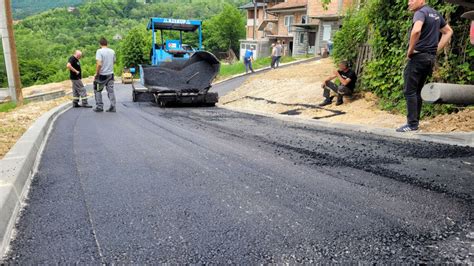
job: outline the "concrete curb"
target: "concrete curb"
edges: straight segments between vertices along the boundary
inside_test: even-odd
[[[318,57],[310,57],[312,58],[303,59],[290,62],[286,63],[282,63],[280,64],[280,68],[283,67],[291,66],[291,65],[303,63],[313,61],[315,61],[322,58]],[[213,86],[222,83],[241,77],[248,75],[252,75],[250,74],[243,73],[235,75],[222,80],[220,80],[212,84]],[[256,69],[254,74],[265,71],[269,70],[272,68],[269,66],[267,67]]]
[[[43,148],[49,135],[49,133],[56,118],[61,114],[71,108],[71,103],[67,102],[51,110],[39,117],[27,131],[23,135],[0,162],[0,258],[5,255],[10,242],[17,217],[21,209],[22,202],[27,195],[32,176],[36,171]]]
[[[460,133],[401,133],[395,132],[395,129],[379,128],[370,127],[366,126],[337,123],[332,123],[314,120],[309,119],[278,114],[273,114],[251,110],[230,107],[219,105],[219,107],[233,111],[255,115],[270,117],[285,121],[294,122],[325,128],[359,132],[400,139],[424,141],[429,142],[452,145],[474,147],[474,132]]]

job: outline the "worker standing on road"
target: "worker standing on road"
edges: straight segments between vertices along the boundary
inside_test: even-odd
[[[70,73],[70,79],[72,83],[73,105],[74,108],[81,107],[89,108],[93,107],[88,104],[88,103],[86,90],[82,81],[82,74],[81,70],[80,59],[82,56],[82,51],[76,50],[74,54],[70,57],[66,66]],[[82,100],[82,105],[78,105],[80,100]]]
[[[96,71],[94,83],[94,90],[96,102],[96,108],[94,108],[94,112],[102,112],[103,110],[102,92],[105,86],[110,102],[110,106],[107,112],[116,112],[116,101],[114,93],[114,65],[116,58],[114,50],[108,48],[108,43],[105,38],[101,38],[99,42],[101,48],[97,50],[96,55]]]
[[[254,49],[252,45],[250,48],[251,49],[247,49],[244,56],[244,62],[246,70],[246,74],[248,74],[249,69],[252,73],[254,73],[253,66],[252,68],[253,56],[253,51]]]
[[[414,14],[407,55],[408,62],[404,71],[404,93],[407,104],[407,124],[397,129],[396,132],[405,132],[418,130],[422,104],[421,91],[427,79],[432,73],[436,58],[436,54],[441,51],[447,45],[451,38],[453,31],[440,14],[435,10],[427,5],[425,0],[408,0],[409,11],[415,12]]]

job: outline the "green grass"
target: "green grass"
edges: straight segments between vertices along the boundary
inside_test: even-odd
[[[245,73],[245,67],[243,63],[244,62],[239,62],[230,65],[226,64],[222,64],[218,78],[222,79],[223,78],[229,77],[235,75]],[[271,58],[270,57],[266,57],[264,58],[260,58],[254,61],[253,64],[253,69],[255,70],[270,66],[271,62]],[[296,58],[287,56],[281,58],[281,63],[286,63],[296,61],[297,59],[310,58],[308,57],[298,57]]]
[[[1,103],[0,106],[0,112],[8,112],[14,110],[17,106],[17,104],[13,102],[7,102],[5,103]],[[23,106],[31,102],[28,100],[24,100],[23,102]]]
[[[0,104],[0,112],[8,112],[16,108],[16,103],[12,102],[8,102]]]

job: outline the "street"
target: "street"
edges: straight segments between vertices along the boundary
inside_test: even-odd
[[[10,252],[5,261],[23,264],[84,263],[221,263],[368,262],[473,262],[473,241],[474,149],[430,143],[388,138],[356,132],[332,130],[216,108],[160,108],[151,103],[132,103],[131,87],[117,84],[117,113],[95,113],[88,109],[71,109],[58,118],[44,151],[38,171],[33,180],[28,200],[20,218]],[[229,91],[228,84],[217,85],[215,90]]]

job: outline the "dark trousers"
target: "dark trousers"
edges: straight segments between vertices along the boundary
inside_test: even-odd
[[[253,73],[254,71],[252,66],[252,62],[250,58],[244,58],[244,62],[246,71],[247,74],[249,70]]]
[[[280,59],[281,61],[281,56],[272,56],[271,67],[272,68],[277,68],[279,67]]]
[[[323,95],[326,99],[326,101],[331,101],[330,98],[330,94],[331,90],[337,93],[337,101],[342,101],[344,95],[352,95],[353,91],[349,88],[345,86],[342,85],[338,86],[334,83],[331,81],[329,81],[325,83],[325,87],[324,90]]]
[[[404,94],[406,99],[407,105],[407,124],[411,127],[418,127],[421,113],[422,105],[421,91],[427,79],[432,73],[435,61],[435,55],[424,53],[415,54],[408,62],[405,68],[404,73]]]
[[[271,68],[275,68],[275,65],[277,61],[277,57],[276,56],[272,56],[271,61]]]

